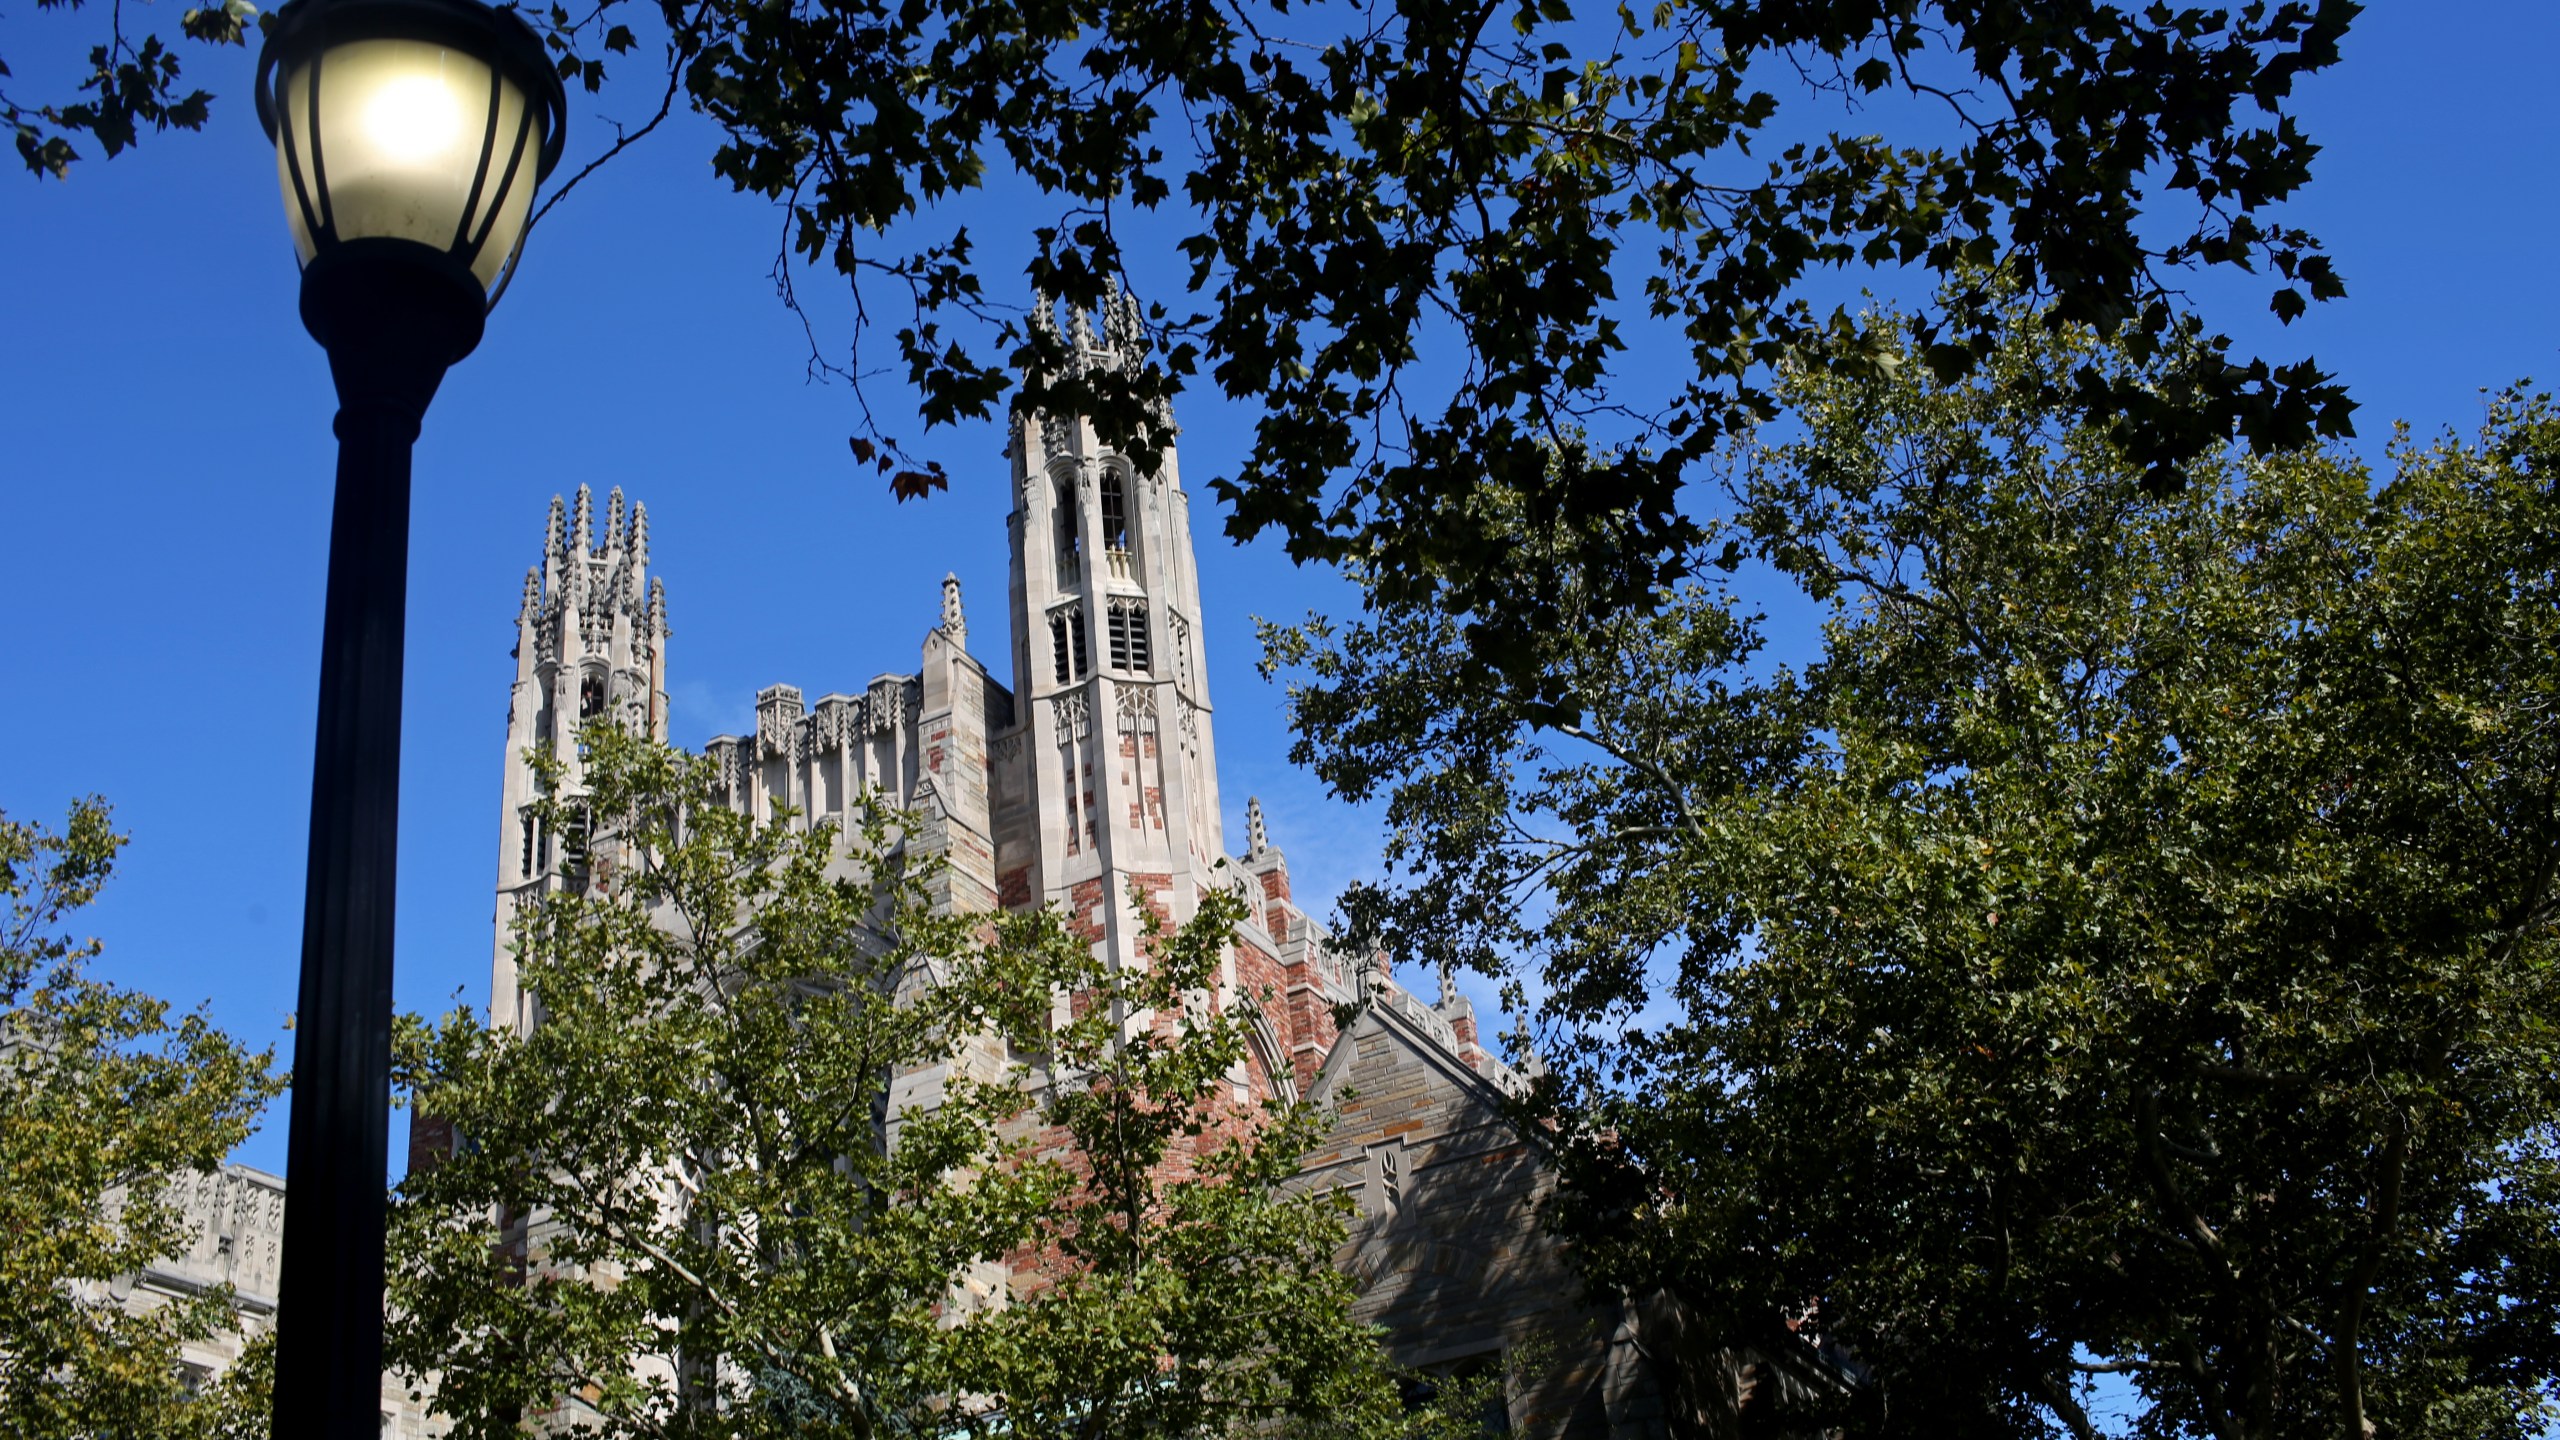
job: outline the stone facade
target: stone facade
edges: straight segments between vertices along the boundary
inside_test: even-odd
[[[757,693],[755,733],[710,740],[728,803],[751,814],[843,823],[868,794],[919,817],[902,842],[948,858],[940,901],[961,912],[1060,906],[1109,964],[1140,966],[1144,908],[1177,925],[1213,890],[1234,891],[1250,905],[1210,1003],[1258,1007],[1251,1057],[1232,1078],[1237,1102],[1307,1095],[1334,1108],[1335,1133],[1309,1163],[1306,1182],[1351,1190],[1363,1216],[1341,1260],[1363,1283],[1362,1313],[1388,1327],[1399,1360],[1441,1368],[1504,1352],[1544,1354],[1539,1374],[1513,1376],[1509,1420],[1521,1434],[1612,1434],[1605,1358],[1614,1322],[1575,1303],[1575,1282],[1535,1214],[1549,1181],[1532,1146],[1502,1121],[1496,1102],[1517,1078],[1478,1042],[1472,1010],[1449,986],[1429,1005],[1394,986],[1383,963],[1342,953],[1292,895],[1285,862],[1252,803],[1242,855],[1225,844],[1189,504],[1173,449],[1145,475],[1074,416],[1027,415],[1010,434],[1010,687],[973,651],[957,579],[946,579],[916,667],[818,697],[785,683]],[[492,1008],[496,1023],[528,1024],[507,937],[516,904],[549,880],[551,855],[528,809],[538,790],[529,751],[572,759],[580,719],[608,713],[651,735],[665,736],[667,636],[664,586],[647,578],[647,516],[613,492],[601,540],[583,487],[570,505],[554,499],[542,563],[528,577],[521,610],[502,802]],[[1076,365],[1138,364],[1142,340],[1133,301],[1115,294],[1099,317],[1064,316]],[[893,1076],[891,1114],[932,1107],[952,1075],[938,1065]],[[1011,1257],[968,1287],[995,1296],[1037,1286],[1035,1257]],[[990,1049],[952,1063],[994,1076],[1006,1061]]]
[[[184,1346],[180,1358],[189,1375],[200,1382],[228,1369],[253,1339],[270,1330],[275,1322],[285,1188],[282,1177],[234,1163],[209,1174],[180,1173],[169,1180],[164,1199],[184,1215],[192,1238],[187,1248],[111,1285],[115,1300],[138,1313],[227,1284],[236,1325],[206,1342]],[[381,1386],[381,1440],[434,1440],[451,1428],[387,1373]]]

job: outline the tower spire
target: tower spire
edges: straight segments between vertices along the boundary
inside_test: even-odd
[[[965,650],[966,628],[962,607],[961,588],[955,572],[947,572],[942,584],[941,627],[951,638],[954,643]]]

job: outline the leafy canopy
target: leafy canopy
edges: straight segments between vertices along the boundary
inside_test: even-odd
[[[75,801],[60,832],[0,816],[0,1070],[0,1315],[0,1431],[29,1440],[80,1440],[97,1435],[150,1435],[192,1440],[264,1434],[268,1415],[264,1345],[199,1392],[186,1383],[180,1349],[236,1326],[228,1285],[130,1310],[116,1292],[119,1283],[192,1244],[185,1215],[166,1198],[170,1179],[183,1171],[211,1173],[243,1139],[284,1082],[272,1069],[272,1051],[249,1051],[194,1012],[172,1021],[166,1003],[89,975],[100,946],[71,939],[60,927],[100,893],[122,844],[103,801]]]
[[[2285,111],[2297,81],[2336,62],[2355,0],[2189,5],[2062,0],[1670,0],[1608,8],[1559,0],[825,0],[603,0],[526,7],[567,78],[593,91],[650,37],[663,47],[651,118],[617,129],[599,164],[687,104],[721,127],[714,172],[788,210],[785,295],[796,261],[850,281],[860,322],[849,379],[881,368],[859,348],[877,313],[930,426],[996,415],[1018,372],[1023,403],[1094,417],[1109,440],[1151,467],[1170,438],[1162,402],[1200,378],[1265,415],[1237,473],[1214,482],[1240,539],[1276,529],[1299,559],[1363,559],[1390,591],[1450,590],[1477,625],[1474,656],[1534,685],[1529,636],[1562,615],[1556,587],[1511,565],[1513,536],[1483,522],[1481,488],[1518,496],[1525,523],[1557,536],[1586,584],[1636,606],[1682,574],[1701,528],[1681,492],[1729,434],[1772,414],[1775,366],[1859,377],[1900,353],[1814,300],[1826,272],[1910,266],[1943,278],[2005,265],[2063,321],[2092,328],[2142,362],[2142,379],[2090,362],[2048,375],[2048,403],[2092,424],[2162,491],[2236,434],[2262,452],[2348,432],[2349,402],[2313,365],[2231,356],[2176,300],[2185,271],[2222,265],[2266,275],[2279,317],[2344,292],[2315,239],[2275,213],[2308,179],[2316,147]],[[990,297],[969,232],[934,215],[941,201],[1001,182],[1054,201],[1030,275],[1038,290],[1093,311],[1116,279],[1142,293],[1158,364],[1120,368],[1074,365],[1073,339]],[[114,151],[141,123],[201,124],[201,95],[176,99],[176,54],[118,37],[74,107],[11,107],[29,166],[59,173],[83,129]],[[1984,363],[2001,330],[1993,295],[1961,284],[1915,321],[1907,359],[1952,382]],[[852,449],[908,496],[948,483],[868,418]],[[188,13],[188,31],[237,40],[238,6]]]
[[[1798,369],[1782,385],[1801,437],[1737,453],[1715,550],[1737,579],[1682,587],[1642,614],[1603,604],[1569,557],[1523,548],[1559,572],[1566,611],[1535,659],[1572,718],[1449,662],[1465,643],[1457,617],[1373,591],[1369,618],[1273,634],[1272,663],[1295,667],[1300,750],[1344,794],[1387,797],[1401,879],[1352,906],[1366,929],[1404,953],[1504,970],[1541,996],[1558,1078],[1546,1097],[1564,1139],[1566,1223],[1598,1282],[1671,1289],[1739,1341],[1771,1334],[1777,1306],[1819,1296],[1830,1329],[1879,1371],[1907,1433],[2091,1434],[2090,1377],[2129,1376],[2143,1436],[2531,1436],[2552,1422],[2560,1363],[2560,896],[2560,410],[2520,391],[2498,397],[2476,442],[2398,443],[2382,478],[2336,451],[2212,455],[2182,496],[2152,497],[2109,440],[2049,401],[2091,365],[2132,386],[2156,382],[2157,364],[2020,306],[1973,378],[1936,379],[1918,322],[1881,321],[1878,340],[1908,359],[1865,381]],[[1771,664],[1735,588],[1794,584],[1826,617],[1817,656],[1799,669]],[[1482,522],[1530,532],[1507,493]]]
[[[590,731],[578,786],[542,803],[542,824],[584,837],[580,871],[519,914],[517,963],[539,1018],[528,1030],[490,1029],[467,1011],[401,1030],[399,1076],[418,1109],[461,1137],[448,1158],[412,1170],[393,1209],[391,1354],[466,1436],[502,1437],[544,1411],[606,1436],[975,1435],[1082,1437],[1401,1433],[1394,1381],[1330,1260],[1344,1233],[1338,1203],[1288,1187],[1317,1118],[1296,1105],[1247,1110],[1230,1098],[1246,1054],[1247,1011],[1205,1004],[1241,902],[1214,894],[1183,927],[1151,931],[1151,966],[1139,973],[1106,971],[1055,910],[998,916],[937,909],[934,866],[885,815],[851,833],[726,809],[708,763],[610,730]]]

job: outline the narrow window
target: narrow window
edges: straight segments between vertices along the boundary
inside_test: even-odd
[[[1126,510],[1125,480],[1117,470],[1106,468],[1101,480],[1102,535],[1104,547],[1110,551],[1125,552],[1129,549]]]
[[[1137,674],[1149,673],[1151,666],[1150,641],[1147,608],[1143,603],[1127,606],[1130,660],[1128,668]]]
[[[1081,542],[1078,521],[1079,497],[1072,477],[1060,477],[1055,487],[1053,501],[1056,528],[1058,579],[1061,586],[1073,583],[1081,577]]]
[[[581,692],[581,720],[592,720],[604,710],[606,696],[606,678],[601,670],[588,670],[583,673]]]
[[[1108,644],[1110,663],[1114,670],[1127,671],[1130,665],[1128,613],[1124,605],[1115,602],[1108,609]]]
[[[1082,678],[1089,671],[1089,654],[1079,606],[1068,605],[1051,612],[1054,679],[1060,683]]]

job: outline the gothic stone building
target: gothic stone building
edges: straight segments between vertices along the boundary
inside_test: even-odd
[[[1361,1283],[1360,1314],[1384,1326],[1397,1360],[1439,1370],[1481,1366],[1552,1334],[1537,1374],[1513,1366],[1507,1422],[1518,1434],[1646,1434],[1647,1387],[1611,1342],[1615,1318],[1580,1306],[1575,1282],[1533,1212],[1547,1182],[1532,1147],[1502,1121],[1496,1104],[1517,1078],[1481,1044],[1470,1004],[1445,983],[1429,1003],[1394,986],[1385,967],[1343,954],[1293,896],[1286,862],[1251,804],[1244,847],[1231,853],[1225,833],[1190,508],[1174,453],[1145,475],[1071,415],[1022,417],[1011,433],[1010,577],[1002,679],[971,641],[956,580],[948,580],[915,666],[817,695],[784,683],[757,693],[755,733],[710,741],[730,804],[763,817],[789,810],[798,825],[838,818],[870,791],[921,817],[907,841],[946,856],[943,902],[962,911],[1061,906],[1108,961],[1138,965],[1142,925],[1132,887],[1180,923],[1213,888],[1237,889],[1253,909],[1226,959],[1219,1001],[1255,997],[1262,1017],[1237,1099],[1306,1095],[1334,1111],[1334,1132],[1307,1161],[1307,1182],[1350,1191],[1361,1215],[1340,1261]],[[664,584],[650,575],[648,514],[613,491],[599,526],[583,486],[569,505],[554,499],[541,564],[527,576],[520,609],[501,813],[491,1010],[497,1023],[527,1023],[507,934],[517,899],[546,881],[553,846],[533,820],[532,748],[573,757],[576,728],[599,716],[665,738],[669,632]],[[1099,321],[1070,311],[1068,341],[1079,365],[1128,364],[1139,342],[1133,304],[1116,296]],[[930,1067],[894,1077],[891,1113],[933,1105],[948,1076]],[[975,1286],[991,1294],[1024,1279],[997,1266]]]
[[[179,1361],[190,1389],[234,1365],[250,1342],[275,1324],[285,1186],[282,1177],[244,1165],[228,1163],[209,1173],[181,1172],[169,1177],[164,1199],[184,1216],[189,1237],[186,1247],[106,1286],[104,1297],[137,1314],[223,1286],[230,1287],[233,1328],[182,1346]],[[436,1440],[450,1428],[396,1376],[386,1373],[380,1384],[380,1440]]]

